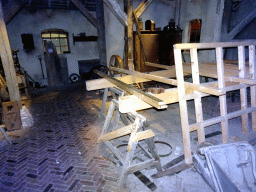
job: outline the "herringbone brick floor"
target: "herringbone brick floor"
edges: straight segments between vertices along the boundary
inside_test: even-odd
[[[40,191],[46,192],[77,191],[116,191],[116,177],[117,173],[113,164],[101,156],[96,154],[97,128],[98,127],[94,120],[98,118],[95,114],[91,114],[88,108],[88,102],[86,98],[86,92],[83,85],[56,91],[50,91],[41,95],[40,94],[33,97],[30,104],[26,105],[34,118],[34,123],[33,127],[12,133],[8,133],[14,144],[2,146],[0,153],[0,191],[18,191],[29,191],[33,192]]]

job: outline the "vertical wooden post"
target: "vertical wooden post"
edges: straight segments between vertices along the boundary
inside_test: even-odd
[[[104,114],[105,108],[105,107],[107,99],[108,92],[108,88],[105,88],[104,91],[102,102],[102,104],[100,113],[99,117],[100,115],[100,119],[104,119],[102,118],[106,116]]]
[[[245,60],[245,47],[243,46],[238,46],[238,59],[239,73],[239,77],[244,78],[246,77]],[[241,110],[245,110],[247,107],[247,88],[241,88],[240,90],[241,106]],[[243,134],[246,134],[247,129],[248,125],[248,113],[246,113],[241,116],[242,120],[242,124]]]
[[[255,80],[256,79],[256,75],[255,58],[255,45],[250,45],[249,48],[249,59],[250,75],[251,79]],[[251,94],[251,107],[256,107],[256,86],[254,85],[255,86],[251,86],[250,90]],[[255,132],[256,130],[256,112],[252,112],[252,128]]]
[[[174,56],[175,60],[176,74],[178,82],[177,86],[178,88],[179,103],[180,107],[181,124],[182,128],[183,142],[185,159],[185,163],[190,164],[192,163],[191,144],[190,138],[190,134],[188,118],[187,101],[184,99],[185,95],[184,75],[183,72],[182,60],[181,49],[174,49]]]
[[[126,45],[127,47],[125,49],[126,57],[124,63],[128,62],[127,63],[127,65],[125,63],[126,67],[128,65],[128,69],[133,71],[134,70],[133,59],[133,20],[132,16],[133,8],[133,1],[131,0],[124,0],[124,9],[127,15],[128,26],[125,29],[125,38],[127,43]]]
[[[214,30],[214,35],[213,42],[219,42],[221,39],[221,30],[223,19],[224,8],[224,4],[225,0],[220,0],[216,3],[218,4],[217,7],[218,9],[216,11],[217,17]]]
[[[229,136],[228,127],[227,110],[226,99],[226,95],[221,95],[223,96],[219,96],[220,106],[220,115],[224,117],[225,119],[221,122],[222,134],[222,139],[223,143],[227,143],[228,141]],[[217,71],[218,79],[218,87],[219,89],[223,89],[225,88],[224,71],[223,54],[223,48],[221,47],[217,47],[216,50]]]
[[[124,49],[124,54],[123,61],[124,69],[128,69],[128,26],[124,28],[124,42],[125,40]],[[127,0],[123,0],[124,4],[124,11],[127,15],[128,9],[128,2]],[[128,16],[127,18],[127,24],[128,22]]]
[[[11,101],[17,101],[20,108],[21,110],[21,101],[20,94],[18,86],[16,79],[16,72],[14,66],[13,58],[12,57],[12,53],[10,45],[6,27],[4,20],[2,5],[0,1],[0,53],[4,70],[7,84],[10,98]]]
[[[195,102],[196,120],[199,125],[200,125],[197,131],[198,131],[198,138],[199,144],[205,141],[205,136],[204,127],[202,123],[203,121],[203,115],[201,99],[200,93],[197,91],[194,92],[195,96]],[[192,73],[193,83],[199,85],[200,83],[199,73],[198,58],[197,49],[194,48],[190,50],[191,63]]]
[[[104,14],[104,7],[103,0],[96,0],[96,15],[98,22],[98,26],[97,30],[98,34],[98,45],[99,55],[100,63],[105,66],[107,66],[106,55],[106,48],[105,31]]]

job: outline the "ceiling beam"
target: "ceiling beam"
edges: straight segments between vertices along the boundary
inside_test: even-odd
[[[104,2],[108,7],[111,11],[117,18],[122,24],[125,28],[126,27],[128,26],[127,17],[126,13],[121,9],[118,3],[114,0],[104,0]]]
[[[7,25],[11,20],[26,3],[29,0],[19,0],[21,1],[10,0],[3,8],[4,20]]]
[[[253,11],[246,16],[246,18],[245,18],[231,31],[226,35],[225,35],[223,39],[226,41],[228,41],[234,39],[235,36],[242,30],[255,18],[256,18],[256,9],[253,10],[255,11]]]
[[[71,0],[72,2],[81,12],[88,20],[94,27],[98,29],[98,22],[96,18],[91,14],[79,0]]]
[[[145,0],[136,8],[135,13],[137,18],[139,18],[142,14],[148,7],[152,2],[154,0]]]

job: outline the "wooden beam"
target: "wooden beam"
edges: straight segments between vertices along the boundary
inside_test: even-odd
[[[243,46],[239,46],[238,49],[238,58],[239,64],[238,62],[239,68],[239,77],[244,78],[246,74],[245,71],[245,47]],[[240,91],[241,109],[241,110],[245,110],[247,107],[247,88],[241,88]],[[242,124],[243,134],[246,134],[248,127],[248,114],[243,114],[242,117]],[[251,98],[254,99],[256,98]]]
[[[114,154],[122,164],[125,164],[125,158],[123,154],[114,146],[108,141],[105,141],[104,143],[110,150],[110,152],[111,150]]]
[[[141,123],[139,118],[136,118],[133,124],[132,133],[131,131],[130,137],[128,142],[127,151],[130,152],[134,143],[135,144],[137,145],[138,142],[136,140],[137,132],[140,127],[141,127]]]
[[[164,77],[161,77],[149,74],[142,73],[128,70],[116,68],[114,67],[110,67],[110,70],[116,71],[128,74],[135,76],[160,82],[168,84],[177,86],[178,82],[177,80],[172,79],[168,79]],[[206,87],[202,85],[198,85],[191,83],[185,82],[185,87],[187,88],[191,88],[197,91],[198,91],[214,95],[221,95],[225,94],[223,91],[218,89]]]
[[[11,101],[17,101],[20,108],[22,107],[21,102],[20,94],[16,78],[16,73],[13,60],[11,48],[9,41],[9,40],[6,27],[4,20],[4,18],[2,6],[0,1],[0,52],[2,63],[4,69],[6,80]]]
[[[222,38],[229,41],[230,40],[234,39],[235,36],[250,23],[256,16],[256,9],[255,9],[245,17],[241,22],[226,35]]]
[[[251,85],[255,85],[256,84],[256,80],[251,79],[247,78],[244,77],[243,79],[242,77],[230,76],[230,75],[236,75],[237,72],[238,74],[238,68],[235,72],[231,69],[225,67],[225,69],[228,69],[223,73],[230,74],[224,76],[225,81],[228,81],[242,83]],[[218,76],[215,69],[212,69],[208,66],[203,64],[200,66],[199,73],[200,75],[213,78],[218,78]],[[187,74],[191,73],[191,67],[187,64],[183,64],[183,68],[184,72],[189,73]],[[228,71],[229,70],[231,71]],[[214,71],[216,72],[213,72]]]
[[[145,65],[159,68],[166,69],[170,70],[171,69],[175,69],[171,66],[163,65],[149,62],[145,62]]]
[[[126,13],[121,9],[119,5],[116,1],[117,0],[104,0],[104,2],[111,11],[122,24],[125,28],[126,27],[128,26],[127,17]]]
[[[104,13],[104,7],[103,0],[96,0],[96,15],[98,22],[98,26],[97,30],[98,36],[98,43],[99,57],[101,65],[107,66],[106,46],[105,31]]]
[[[197,123],[199,123],[198,134],[198,140],[199,144],[205,141],[205,136],[204,127],[202,123],[203,121],[203,114],[202,107],[201,96],[200,92],[196,91],[195,92],[195,97],[194,101],[195,105],[196,119]],[[190,51],[191,65],[192,71],[192,75],[193,83],[196,84],[200,85],[199,69],[198,58],[197,49],[191,49]]]
[[[236,77],[238,73],[238,70],[233,70],[228,67],[231,65],[228,65],[227,68],[225,67],[226,70],[224,71],[226,75],[224,77],[225,81],[228,81],[242,83],[251,85],[255,85],[256,84],[256,80],[247,78]],[[203,76],[214,78],[218,78],[218,76],[216,72],[216,69],[213,69],[212,66],[207,65],[207,63],[205,63],[201,65],[200,64],[199,73],[202,77]],[[170,66],[163,65],[147,62],[145,62],[146,65],[160,68],[167,69],[172,69],[172,67]],[[192,74],[190,63],[183,63],[183,68],[184,74]],[[234,76],[231,76],[232,75]]]
[[[132,129],[134,125],[132,124],[129,125],[124,127],[111,132],[109,132],[100,137],[98,140],[99,144],[101,142],[107,141],[120,137],[130,134]]]
[[[221,31],[223,19],[224,8],[224,4],[225,0],[220,0],[216,3],[218,4],[217,7],[218,9],[216,11],[216,16],[217,18],[215,23],[214,32],[213,42],[220,42],[221,40]]]
[[[154,0],[145,0],[136,8],[135,13],[137,18],[139,18],[142,14],[148,7],[152,2]]]
[[[181,50],[197,48],[195,49],[211,49],[219,47],[232,47],[245,46],[256,45],[256,40],[245,40],[243,41],[226,42],[222,42],[206,43],[189,43],[175,44],[174,47],[176,49],[181,49]]]
[[[134,173],[134,172],[142,170],[149,167],[156,166],[156,164],[157,164],[160,162],[153,159],[150,159],[139,163],[138,163],[134,165],[130,165],[127,169],[127,173]]]
[[[250,46],[249,47],[249,61],[250,71],[251,79],[255,80],[256,78],[256,71],[255,60],[256,62],[255,57],[255,47],[256,46],[252,45]],[[250,90],[251,98],[254,98],[252,99],[251,100],[251,107],[256,107],[256,87],[255,85],[250,88]],[[252,118],[251,116],[252,120],[252,128],[255,132],[256,130],[256,112],[252,112]]]
[[[19,11],[26,3],[29,0],[19,0],[18,2],[13,0],[9,0],[9,2],[4,6],[3,10],[4,20],[7,25],[11,20]]]
[[[140,90],[119,80],[111,77],[97,70],[94,70],[95,73],[102,77],[103,77],[112,83],[124,90],[138,97],[149,104],[157,108],[158,109],[163,109],[167,108],[167,105],[161,100]]]
[[[98,22],[96,18],[91,14],[79,0],[71,0],[72,2],[81,12],[88,20],[94,27],[98,29],[99,25],[98,27]]]
[[[246,84],[253,85],[256,83],[255,79],[250,79],[249,70],[249,69],[246,65],[246,70],[247,74],[245,78],[242,78],[238,77],[239,72],[237,66],[238,65],[229,64],[229,62],[233,63],[238,64],[238,61],[228,61],[224,60],[225,66],[224,64],[225,69],[224,71],[225,77],[224,75],[225,81],[229,81],[242,83]],[[200,65],[199,70],[199,74],[203,76],[215,78],[218,78],[216,71],[217,68],[216,63],[207,62]],[[148,62],[145,62],[145,65],[155,67],[169,70],[173,70],[173,66],[170,66],[152,63]],[[183,69],[184,75],[188,74],[192,74],[191,67],[191,63],[183,63]]]
[[[223,17],[222,24],[221,33],[221,37],[220,41],[223,42],[227,40],[223,38],[225,37],[223,36],[227,35],[229,29],[230,17],[232,12],[230,11],[232,7],[232,1],[225,1],[224,4]]]
[[[137,97],[133,95],[131,95],[127,96],[119,97],[119,109],[121,113],[126,113],[134,111],[144,110],[145,109],[152,108],[152,106],[143,101]],[[178,92],[177,88],[173,88],[169,89],[166,89],[164,93],[158,94],[151,94],[154,96],[164,101],[166,105],[167,104],[170,104],[179,102],[178,96]],[[238,84],[233,82],[225,82],[225,88],[226,92],[236,90],[249,87],[249,85],[242,84]],[[190,89],[186,89],[185,91],[185,95],[184,99],[186,100],[190,100],[195,99],[195,97],[194,90]],[[216,82],[210,82],[202,84],[205,86],[214,87],[218,87],[218,83]],[[203,97],[209,96],[209,94],[201,93],[200,92],[200,96]]]
[[[223,143],[227,143],[229,138],[228,124],[227,113],[227,108],[226,95],[223,95],[219,97],[220,107],[220,113],[223,118],[222,122],[221,120],[222,135],[222,139]],[[217,71],[218,75],[218,88],[223,89],[225,88],[224,74],[224,70],[223,53],[223,48],[221,47],[217,47],[216,50]]]
[[[185,158],[185,162],[186,164],[190,164],[193,162],[192,159],[191,143],[189,129],[188,115],[187,102],[184,98],[185,94],[185,86],[183,70],[182,61],[181,49],[174,49],[174,55],[176,70],[177,77],[178,83],[178,91],[179,101],[180,113],[182,130],[183,142],[184,152]]]
[[[134,71],[134,67],[133,52],[133,18],[132,14],[133,10],[133,0],[125,0],[127,3],[124,5],[128,7],[126,8],[127,14],[127,18],[128,26],[124,29],[127,30],[126,36],[128,40],[127,41],[127,50],[128,64],[128,68],[130,71]]]
[[[119,97],[119,111],[122,113],[126,113],[145,109],[152,108],[152,106],[133,95],[131,95],[129,96]],[[157,94],[153,94],[153,96],[158,98],[164,101],[166,105],[167,104],[174,103],[178,102],[178,93],[177,89],[172,90],[174,91]]]
[[[98,89],[102,89],[110,87],[115,87],[115,85],[107,80],[103,78],[101,79],[90,80],[86,81],[86,87],[87,91],[98,90]],[[126,76],[121,77],[117,77],[115,78],[124,82],[124,83],[131,84],[145,82],[152,81],[144,78],[136,77],[128,75]],[[156,71],[148,73],[150,74],[157,75],[159,76],[166,77],[176,77],[176,74],[174,70],[164,70],[160,71]]]
[[[142,62],[144,65],[147,60],[144,47],[142,42],[140,29],[139,26],[138,20],[136,15],[134,11],[133,10],[133,15],[134,23],[136,27],[137,37],[138,35],[138,40],[140,44],[140,48],[142,51],[142,55],[143,57]]]
[[[122,68],[127,69],[128,69],[128,17],[127,19],[127,25],[124,29],[124,48],[123,61],[124,67]],[[123,0],[124,6],[124,11],[126,14],[127,16],[128,10],[128,2],[127,0]]]

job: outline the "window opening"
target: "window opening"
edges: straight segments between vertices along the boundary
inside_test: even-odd
[[[70,53],[69,43],[68,36],[68,32],[65,31],[60,29],[46,29],[48,30],[44,30],[41,32],[42,40],[50,41],[54,44],[56,48],[57,54]],[[45,52],[45,48],[44,46],[44,50]]]
[[[200,43],[201,28],[202,20],[200,19],[193,19],[195,20],[191,20],[190,22],[190,26],[189,30],[190,29],[189,33],[190,37],[190,41],[188,42],[193,43]]]

